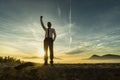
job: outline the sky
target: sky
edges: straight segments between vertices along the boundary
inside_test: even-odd
[[[41,26],[40,21],[40,16],[43,16],[43,19],[45,26],[49,20],[52,24],[52,27],[55,28],[57,35],[56,41],[54,43],[54,47],[55,55],[58,57],[62,56],[62,59],[67,58],[71,58],[67,60],[69,61],[75,59],[77,56],[77,59],[87,57],[94,54],[100,55],[109,54],[120,54],[120,4],[120,0],[0,0],[0,55],[3,56],[13,55],[16,56],[32,56],[37,55],[39,56],[41,51],[43,47],[44,33],[44,31]]]

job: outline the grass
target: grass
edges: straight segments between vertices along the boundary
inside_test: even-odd
[[[118,63],[113,63],[115,64],[110,63],[106,64],[108,63],[100,64],[55,64],[53,67],[49,65],[47,66],[43,66],[42,64],[38,64],[29,62],[24,62],[26,63],[20,63],[20,64],[13,67],[8,67],[0,68],[0,80],[120,80],[120,64]],[[14,59],[14,61],[13,61],[9,58],[10,59],[5,58],[3,59],[7,60],[11,60],[12,62],[16,62],[18,60]],[[12,65],[14,65],[13,63]]]
[[[6,57],[0,57],[0,63],[10,63],[10,64],[14,63],[12,64],[17,63],[21,63],[23,62],[19,60],[21,59],[17,59],[13,57],[7,56],[8,57],[4,56]]]

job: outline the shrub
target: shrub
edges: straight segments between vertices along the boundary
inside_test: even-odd
[[[7,56],[8,57],[4,56],[6,57],[0,57],[0,63],[12,63],[10,64],[15,63],[21,63],[23,62],[19,59],[17,59],[13,57]]]

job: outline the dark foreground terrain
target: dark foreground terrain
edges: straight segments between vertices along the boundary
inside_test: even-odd
[[[120,80],[120,64],[116,63],[112,64],[55,64],[52,68],[50,65],[46,66],[40,65],[41,64],[36,64],[28,62],[29,63],[25,63],[15,66],[11,66],[7,67],[9,66],[2,67],[2,65],[0,65],[0,80]]]

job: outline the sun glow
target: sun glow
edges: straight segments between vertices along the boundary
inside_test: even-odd
[[[41,48],[39,53],[41,57],[42,56],[43,57],[44,56],[44,52],[43,48]]]

